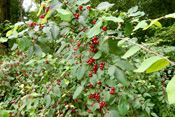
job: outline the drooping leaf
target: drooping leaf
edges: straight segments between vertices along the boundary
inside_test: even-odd
[[[107,91],[103,91],[104,97],[105,102],[108,102],[110,98],[110,93]]]
[[[107,2],[101,2],[97,7],[98,10],[104,10],[113,6],[115,4],[111,4]]]
[[[111,17],[106,17],[105,20],[108,21],[120,22],[124,22],[123,19],[114,17],[115,16],[109,16]]]
[[[125,86],[128,86],[129,84],[129,83],[126,78],[125,73],[121,70],[119,68],[115,67],[115,71],[114,75],[118,82]]]
[[[71,20],[72,13],[66,10],[59,8],[60,9],[56,9],[60,16],[62,20],[66,22],[70,22]]]
[[[45,98],[46,103],[46,107],[49,107],[51,104],[51,99],[50,95],[46,95]]]
[[[127,20],[125,27],[125,36],[127,36],[131,35],[132,31],[132,23],[128,21]]]
[[[39,57],[39,59],[42,55],[42,50],[40,46],[36,44],[34,46],[34,51],[35,55]]]
[[[57,86],[55,86],[54,89],[54,94],[58,97],[62,96],[61,95],[60,88]]]
[[[168,65],[170,63],[165,59],[161,59],[157,61],[150,66],[146,71],[146,73],[149,73],[161,70],[162,69]]]
[[[175,104],[175,91],[174,93],[175,89],[175,75],[169,82],[166,89],[168,96],[169,105],[170,104]]]
[[[133,71],[136,72],[143,72],[149,68],[152,64],[161,59],[163,59],[161,57],[157,56],[153,56],[149,58],[142,62],[139,68]]]
[[[57,39],[59,35],[59,27],[57,26],[52,26],[51,30],[51,34],[53,38],[53,39]]]
[[[83,88],[83,86],[79,86],[79,88],[78,86],[75,92],[74,91],[73,99],[76,99],[78,95],[82,92]]]
[[[100,26],[101,28],[102,22],[102,18],[100,18],[96,23],[87,33],[88,38],[92,38],[93,36],[98,35],[101,31]]]
[[[140,28],[145,28],[148,24],[147,25],[146,20],[142,20],[144,21],[139,22],[136,26],[133,31],[135,31],[139,29]]]
[[[30,58],[32,57],[33,53],[33,46],[29,48],[28,51],[27,57]]]
[[[98,51],[94,56],[93,58],[95,59],[99,59],[101,57],[102,53],[101,51]]]
[[[108,74],[111,76],[113,76],[115,72],[115,66],[110,66],[108,70]]]
[[[130,48],[122,57],[123,59],[127,59],[129,57],[133,55],[141,49],[139,46],[134,46]]]
[[[83,66],[79,67],[79,68],[77,72],[77,78],[79,81],[82,77],[83,79],[83,77],[85,73],[85,68],[86,67]]]
[[[123,100],[121,100],[118,105],[118,109],[120,114],[124,116],[128,113],[129,105],[129,103],[127,101]]]

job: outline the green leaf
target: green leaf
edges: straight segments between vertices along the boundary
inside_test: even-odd
[[[118,41],[120,40],[116,40],[115,38],[115,40],[110,38],[109,40],[108,38],[108,46],[110,50],[113,54],[119,55],[123,55],[124,53],[124,49],[122,47],[118,47]]]
[[[10,30],[6,33],[6,37],[10,36],[12,34],[12,30]]]
[[[117,45],[119,46],[117,47],[122,47],[124,45],[125,41],[126,40],[120,40]]]
[[[1,36],[0,41],[0,43],[3,43],[8,41],[8,39],[6,38],[2,38]]]
[[[132,23],[127,21],[125,27],[125,36],[127,36],[131,35],[132,31]]]
[[[92,108],[91,110],[94,112],[95,110],[100,108],[99,103],[95,103]]]
[[[118,81],[120,83],[125,86],[128,86],[129,84],[127,80],[124,72],[116,67],[115,66],[115,71],[114,75],[115,77]]]
[[[136,69],[133,67],[135,66],[132,66],[129,62],[121,60],[119,61],[116,62],[118,63],[114,64],[124,70],[128,70],[128,71]]]
[[[134,70],[134,72],[143,72],[149,68],[152,64],[161,59],[163,59],[161,57],[157,56],[153,56],[143,61],[138,69]]]
[[[4,75],[0,69],[0,77],[4,77]]]
[[[110,66],[108,70],[108,74],[111,76],[113,76],[115,72],[115,66]]]
[[[150,24],[146,27],[142,30],[147,30],[149,28],[154,24],[158,22],[159,19],[154,19],[156,20],[152,20]],[[158,25],[158,24],[157,23],[157,25]],[[159,25],[160,25],[160,24],[159,23]]]
[[[32,57],[33,53],[33,46],[29,48],[28,51],[27,57],[30,58]]]
[[[58,97],[62,96],[61,95],[60,88],[57,86],[55,86],[54,89],[54,94]]]
[[[85,73],[85,68],[86,67],[83,66],[79,67],[79,68],[77,72],[77,78],[79,81],[82,77],[83,79],[83,77]]]
[[[66,10],[59,8],[60,9],[56,9],[60,16],[62,20],[66,22],[70,22],[71,20],[72,13]]]
[[[59,35],[59,27],[57,26],[52,26],[51,30],[51,34],[53,38],[53,39],[57,39]]]
[[[128,13],[133,13],[137,11],[138,10],[138,6],[137,6],[130,8],[128,11]]]
[[[169,14],[164,17],[166,18],[175,18],[175,13],[171,13],[173,14]]]
[[[102,53],[101,51],[98,51],[94,56],[93,58],[95,59],[99,59],[101,57]]]
[[[120,114],[124,116],[128,113],[129,105],[129,103],[127,101],[121,100],[118,105],[118,109]]]
[[[30,110],[30,115],[33,115],[35,113],[35,109],[31,109],[33,110]]]
[[[0,115],[0,117],[9,117],[9,113],[5,110],[1,110]]]
[[[73,99],[76,99],[78,95],[82,92],[83,88],[83,86],[79,86],[79,88],[78,86],[75,92],[74,91]]]
[[[129,57],[133,55],[141,49],[139,46],[134,46],[130,48],[122,57],[123,59],[127,59]]]
[[[116,85],[116,82],[110,79],[109,78],[106,82],[108,86],[113,87],[117,86]]]
[[[47,20],[48,17],[52,10],[49,10],[47,14],[41,22],[41,24],[44,24]]]
[[[105,20],[108,21],[120,22],[124,22],[123,19],[114,17],[115,16],[109,16],[111,17],[106,17]]]
[[[78,0],[76,4],[79,5],[85,4],[91,0]]]
[[[35,92],[34,92],[29,95],[31,96],[35,96],[33,97],[39,96],[39,94]]]
[[[168,65],[170,63],[165,59],[161,59],[157,61],[150,66],[146,71],[146,73],[149,73],[161,70],[162,69]]]
[[[40,46],[36,44],[34,46],[34,51],[35,55],[39,57],[39,59],[42,55],[42,50]]]
[[[108,102],[110,98],[110,94],[109,91],[103,91],[104,97],[105,102]]]
[[[104,117],[123,117],[118,113],[119,112],[113,109],[112,109],[108,111],[110,113],[106,113]]]
[[[101,2],[97,7],[98,10],[104,10],[113,6],[115,4],[111,4],[107,2]]]
[[[39,16],[43,8],[43,6],[47,5],[44,3],[43,3],[40,8],[38,13],[37,16]]]
[[[87,33],[88,38],[92,38],[93,36],[98,35],[101,31],[100,26],[101,28],[102,22],[102,18],[100,18],[96,23]]]
[[[50,95],[46,95],[45,98],[46,104],[46,108],[48,108],[51,104],[51,99]]]
[[[147,25],[146,20],[142,20],[144,21],[139,22],[136,27],[135,27],[133,31],[135,31],[139,29],[140,28],[145,28],[148,24]]]
[[[175,104],[175,75],[169,82],[166,89],[168,97],[169,104]]]

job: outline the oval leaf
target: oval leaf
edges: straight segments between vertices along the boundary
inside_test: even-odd
[[[149,73],[161,70],[162,69],[168,65],[170,63],[165,59],[161,59],[157,61],[150,66],[146,71],[146,73]]]
[[[60,9],[56,9],[60,16],[62,20],[66,22],[70,22],[71,20],[72,13],[66,10],[59,8]]]
[[[155,56],[151,57],[142,62],[139,68],[133,71],[136,72],[143,72],[149,68],[152,64],[161,59],[162,59],[162,58],[158,56]]]
[[[128,86],[129,84],[123,71],[121,70],[116,67],[115,66],[115,71],[114,75],[115,77],[118,81],[120,83],[125,86]]]
[[[79,88],[78,86],[75,92],[74,91],[73,99],[76,99],[78,95],[82,92],[83,88],[83,86],[79,86]]]
[[[123,59],[127,59],[129,57],[133,55],[138,51],[140,50],[140,47],[138,46],[134,46],[130,48],[122,57]]]
[[[175,75],[169,82],[166,89],[168,96],[169,105],[170,104],[175,104],[175,91],[174,93],[175,89]]]
[[[93,58],[95,59],[99,59],[101,57],[102,53],[101,51],[98,51],[94,56]]]
[[[111,77],[112,76],[114,75],[115,71],[115,66],[111,66],[110,68],[109,66],[108,73]]]
[[[42,55],[42,50],[40,46],[36,44],[34,46],[34,51],[35,55],[39,57],[39,59]]]
[[[84,76],[85,72],[85,68],[86,67],[82,66],[78,69],[77,74],[77,79],[79,80]]]
[[[107,2],[101,2],[97,7],[98,10],[104,10],[113,6],[115,4],[111,4]]]
[[[114,17],[112,16],[108,17],[106,17],[105,20],[108,21],[120,22],[124,22],[123,19]]]
[[[102,19],[100,18],[97,22],[87,33],[88,38],[90,38],[94,36],[99,34],[101,31],[100,26],[101,28],[102,23]]]

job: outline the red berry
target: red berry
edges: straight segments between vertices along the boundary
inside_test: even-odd
[[[46,6],[43,6],[43,10],[45,7]]]
[[[115,91],[116,90],[113,86],[111,89],[111,90]]]
[[[45,15],[41,15],[40,18],[43,19],[44,19]]]
[[[47,65],[49,62],[49,61],[45,61]]]
[[[91,74],[90,72],[89,77],[92,77],[92,73]]]
[[[93,85],[91,84],[87,85],[91,88],[93,88]]]
[[[83,6],[79,6],[81,7],[78,9],[82,10],[83,8]]]
[[[94,46],[92,45],[90,45],[90,48],[94,48]]]
[[[107,31],[107,26],[105,26],[104,28],[103,26],[103,31]]]
[[[91,7],[89,5],[85,8],[90,9]]]
[[[34,23],[35,27],[37,24],[35,21]]]
[[[95,20],[91,23],[96,24],[96,20]]]
[[[110,91],[110,95],[111,93],[113,96],[114,92],[115,91]]]
[[[31,22],[30,27],[33,27],[33,23],[32,24]]]
[[[89,113],[91,113],[91,111],[89,110],[86,111]]]
[[[79,42],[78,41],[77,46],[80,47],[81,43]]]

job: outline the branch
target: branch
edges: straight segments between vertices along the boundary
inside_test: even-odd
[[[103,36],[105,37],[109,37],[117,39],[124,40],[133,44],[140,47],[141,48],[149,52],[150,53],[154,54],[161,57],[162,58],[166,59],[168,62],[174,66],[175,66],[175,63],[174,63],[164,56],[150,50],[144,47],[143,46],[131,41],[132,40],[125,39],[127,38],[123,38],[112,36]]]

